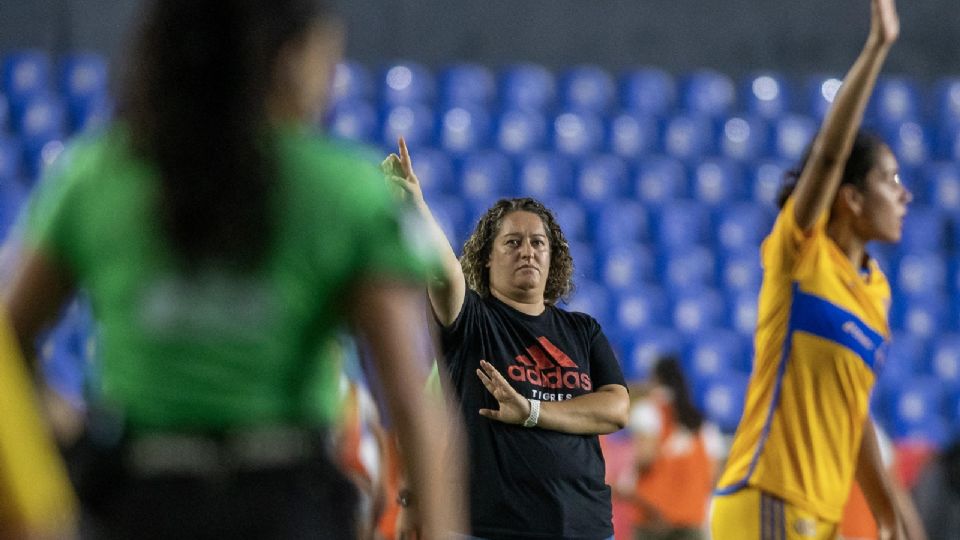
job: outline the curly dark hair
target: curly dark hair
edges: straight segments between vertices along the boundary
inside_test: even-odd
[[[550,245],[550,267],[544,292],[544,300],[546,304],[553,304],[560,299],[566,299],[574,290],[573,275],[574,267],[567,240],[552,212],[540,202],[531,198],[500,199],[481,217],[474,231],[465,243],[460,261],[468,286],[483,297],[488,297],[490,293],[490,278],[487,263],[490,257],[493,241],[499,231],[504,217],[512,212],[523,211],[538,215],[544,224]]]

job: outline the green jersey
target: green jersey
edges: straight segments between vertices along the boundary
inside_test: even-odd
[[[156,167],[133,154],[127,129],[117,124],[102,135],[78,142],[62,154],[31,200],[27,221],[27,243],[67,270],[89,296],[97,322],[98,366],[92,398],[121,412],[132,430],[227,429],[274,423],[325,424],[335,401],[338,370],[332,339],[344,320],[352,288],[363,279],[422,279],[429,263],[429,249],[409,241],[418,237],[416,217],[395,205],[377,168],[343,146],[294,129],[276,130],[276,144],[279,179],[274,216],[275,236],[261,271],[241,273],[214,267],[184,275],[158,221],[160,183]]]

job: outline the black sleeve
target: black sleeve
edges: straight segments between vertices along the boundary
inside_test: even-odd
[[[620,365],[608,340],[597,322],[591,318],[590,365],[591,374],[590,374],[594,389],[611,384],[626,386],[626,384]]]
[[[434,313],[434,320],[440,327],[441,343],[444,354],[449,357],[456,348],[466,342],[469,335],[476,327],[481,300],[478,293],[466,287],[464,300],[459,313],[452,323],[445,327],[439,324]]]

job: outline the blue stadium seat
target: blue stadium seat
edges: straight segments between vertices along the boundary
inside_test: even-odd
[[[562,74],[560,85],[561,107],[576,111],[586,111],[601,114],[609,110],[614,103],[616,95],[616,85],[610,74],[600,67],[591,65],[573,67]]]
[[[744,360],[749,351],[744,342],[745,338],[730,330],[719,328],[709,328],[699,334],[690,337],[688,348],[684,356],[683,361],[685,372],[692,380],[702,381],[723,376],[732,371],[742,371],[744,365],[749,365],[749,359]]]
[[[569,249],[570,255],[574,263],[574,273],[575,283],[579,283],[583,279],[590,281],[596,281],[598,274],[596,270],[596,262],[594,252],[592,245],[582,241],[571,240],[566,230],[561,223],[561,228],[568,240]]]
[[[574,182],[575,192],[580,201],[589,208],[598,208],[623,197],[627,192],[627,187],[629,180],[629,170],[624,160],[617,156],[605,154],[586,157],[580,162]]]
[[[496,80],[494,74],[488,68],[475,64],[464,63],[451,66],[442,71],[439,80],[439,92],[440,102],[448,106],[466,106],[485,107],[493,102],[496,95]]]
[[[743,336],[748,336],[752,337],[756,329],[757,319],[757,305],[758,297],[756,293],[748,291],[730,293],[727,298],[728,318],[731,328]]]
[[[729,114],[736,104],[736,91],[734,83],[727,75],[709,70],[702,70],[691,73],[683,81],[682,99],[685,110],[694,115],[701,115],[714,118]]]
[[[676,159],[664,156],[651,156],[642,158],[639,162],[635,190],[638,200],[650,207],[659,207],[669,202],[686,195],[686,172],[684,166]]]
[[[637,243],[645,241],[649,235],[650,218],[646,209],[642,204],[632,200],[621,199],[612,201],[594,209],[592,217],[592,237],[594,245],[603,250],[625,242],[632,243]]]
[[[716,269],[716,262],[714,252],[702,246],[688,246],[665,250],[657,256],[658,273],[661,283],[670,290],[678,290],[695,289],[712,285]]]
[[[425,195],[458,195],[458,188],[455,182],[454,168],[449,155],[445,152],[432,148],[420,148],[412,157],[414,168],[421,185],[421,189]]]
[[[672,249],[695,245],[703,243],[708,236],[709,220],[707,209],[696,201],[686,200],[676,200],[667,203],[660,209],[658,218],[654,220],[655,225],[654,229],[655,237],[658,246],[663,249]]]
[[[681,335],[667,325],[666,327],[649,327],[626,338],[625,351],[623,362],[624,375],[630,381],[646,380],[657,361],[666,355],[681,356],[684,348],[684,341]]]
[[[461,154],[487,147],[490,136],[491,126],[491,121],[486,109],[468,105],[455,106],[442,112],[439,117],[438,136],[440,146],[451,154]]]
[[[1,90],[6,94],[11,103],[15,107],[24,100],[32,96],[48,93],[54,90],[51,84],[51,61],[48,53],[38,50],[23,50],[7,54],[3,59],[0,82],[2,86]]]
[[[114,102],[107,94],[84,100],[74,100],[69,103],[69,126],[71,131],[76,133],[95,130],[105,126],[112,120],[114,113]]]
[[[65,136],[67,129],[66,111],[63,103],[59,97],[50,94],[34,95],[25,101],[19,117],[15,119],[14,131],[21,137],[25,144],[29,145],[35,141],[47,141]]]
[[[799,162],[803,157],[806,150],[816,134],[818,127],[816,122],[808,117],[793,115],[788,115],[776,121],[773,127],[774,157],[794,163]]]
[[[723,296],[715,290],[707,288],[698,288],[694,287],[673,295],[672,302],[672,325],[685,335],[696,335],[720,324],[726,311],[726,307]]]
[[[332,103],[338,103],[344,101],[369,101],[374,98],[375,90],[372,76],[367,68],[358,62],[346,60],[337,65],[335,72],[332,90]]]
[[[770,144],[769,128],[765,121],[757,117],[747,116],[734,116],[724,121],[719,137],[719,151],[725,156],[742,161],[749,161],[768,155]]]
[[[758,205],[747,203],[734,204],[718,209],[715,222],[716,246],[723,252],[729,253],[738,252],[756,254],[762,240],[771,230],[772,222],[771,212]]]
[[[695,394],[696,405],[704,412],[706,418],[718,426],[721,431],[727,434],[732,434],[736,429],[742,415],[745,401],[748,376],[738,373],[727,372],[725,375],[705,381]]]
[[[658,123],[654,117],[630,113],[621,113],[610,119],[608,130],[609,150],[613,153],[622,157],[630,159],[649,154],[657,150],[659,141]]]
[[[602,283],[609,289],[618,293],[631,290],[641,283],[650,281],[653,274],[653,256],[647,248],[641,244],[624,242],[598,252],[598,262],[597,266]]]
[[[663,148],[667,154],[682,160],[695,160],[704,155],[708,155],[713,152],[714,130],[713,124],[707,117],[686,115],[680,115],[667,120],[663,135]]]
[[[937,334],[942,328],[948,314],[946,302],[942,297],[929,296],[912,298],[901,295],[895,293],[891,310],[891,326],[896,329],[901,329],[922,338],[928,339]]]
[[[883,77],[876,84],[871,99],[869,110],[870,116],[876,118],[884,125],[898,124],[906,122],[916,121],[921,115],[921,103],[920,94],[915,82],[904,77]]]
[[[751,75],[744,80],[741,96],[744,109],[750,113],[768,119],[774,119],[790,112],[792,98],[787,79],[783,75],[771,72],[764,72]]]
[[[923,170],[923,185],[925,189],[915,190],[911,188],[918,202],[924,202],[935,205],[942,210],[955,214],[960,213],[960,168],[953,162],[935,162],[927,165]]]
[[[460,195],[469,200],[499,199],[508,194],[513,184],[512,163],[506,156],[496,151],[487,150],[472,153],[463,158],[460,169]]]
[[[734,252],[721,256],[717,265],[718,269],[717,281],[720,287],[729,293],[745,292],[756,295],[759,291],[763,276],[759,258],[758,249],[752,252],[746,251]]]
[[[589,112],[575,112],[567,111],[556,116],[553,123],[553,146],[559,152],[566,155],[583,156],[597,152],[604,145],[604,129],[600,116]]]
[[[627,71],[622,76],[620,82],[621,102],[625,110],[645,115],[664,116],[674,109],[676,101],[676,84],[671,75],[661,69],[646,67]]]
[[[557,199],[550,199],[543,202],[553,213],[559,224],[565,236],[568,240],[581,241],[585,241],[589,238],[587,214],[584,208],[577,200],[568,198],[561,198]]]
[[[632,334],[646,328],[664,325],[670,322],[667,317],[668,309],[668,304],[666,296],[661,288],[653,285],[641,285],[615,296],[615,320],[618,331],[621,335]]]
[[[912,204],[903,222],[902,237],[900,243],[901,248],[916,251],[928,251],[941,250],[946,247],[946,235],[947,221],[942,212],[933,207]]]
[[[890,124],[884,132],[884,138],[903,168],[920,166],[927,162],[932,152],[930,138],[923,126],[916,122],[909,121],[898,124]]]
[[[61,87],[66,98],[70,102],[87,100],[105,97],[108,92],[108,71],[106,58],[96,53],[77,53],[66,56],[61,63],[60,77]]]
[[[417,147],[430,145],[433,141],[435,122],[434,114],[430,108],[422,104],[412,103],[408,105],[398,105],[385,110],[382,131],[382,141],[389,148],[395,147],[398,137],[403,136],[408,144],[412,149]]]
[[[691,193],[695,199],[711,207],[723,206],[741,198],[740,188],[742,184],[742,171],[738,165],[730,159],[722,158],[706,158],[693,168],[691,182]]]
[[[935,83],[933,99],[935,107],[933,118],[938,118],[943,122],[960,122],[960,77],[946,77],[939,80]]]
[[[610,295],[605,287],[597,283],[584,280],[579,280],[576,285],[573,295],[565,309],[572,311],[585,313],[591,315],[602,323],[610,319],[611,306]]]
[[[0,185],[19,180],[22,172],[22,149],[18,141],[12,138],[4,136],[0,133]]]
[[[932,376],[941,381],[949,387],[955,390],[960,390],[960,334],[954,333],[948,333],[935,337],[932,342],[926,374]]]
[[[0,243],[5,241],[7,234],[17,219],[22,209],[27,198],[26,190],[16,177],[6,178],[0,177]],[[0,160],[4,159],[2,155],[2,142],[0,142]]]
[[[401,62],[386,67],[382,72],[380,85],[381,101],[385,106],[391,107],[401,105],[428,104],[433,102],[435,95],[435,82],[432,73],[422,65],[412,62]]]
[[[837,92],[842,84],[842,80],[832,76],[826,75],[808,77],[805,86],[807,105],[806,113],[819,121],[823,118],[832,104]]]
[[[1,91],[0,94],[0,133],[6,133],[12,130],[10,116],[11,118],[10,105],[8,99]]]
[[[785,173],[793,167],[783,160],[764,160],[756,164],[749,172],[749,181],[751,195],[750,199],[755,203],[770,210],[777,211],[777,197],[784,183]]]
[[[918,251],[914,250],[903,255],[896,264],[896,273],[892,276],[896,289],[900,293],[910,297],[918,297],[940,295],[946,294],[947,264],[940,252],[932,251]]]
[[[893,423],[893,434],[895,438],[906,437],[917,428],[927,423],[936,422],[945,406],[945,390],[942,382],[932,377],[915,377],[900,383],[899,387],[892,387],[888,389],[886,410]]]
[[[328,114],[327,126],[330,134],[336,137],[354,141],[370,143],[377,139],[378,118],[375,108],[365,101],[349,99],[343,99],[332,106]]]
[[[929,349],[928,340],[921,336],[902,331],[895,330],[892,337],[880,375],[882,379],[886,378],[892,381],[901,381],[918,373]]]
[[[541,113],[534,110],[513,109],[502,112],[498,119],[495,131],[496,146],[503,151],[512,154],[516,154],[545,149],[548,129],[546,117]]]
[[[466,210],[464,202],[458,197],[427,192],[424,195],[434,217],[447,237],[455,253],[460,253],[467,236],[472,232],[476,222],[466,222]]]
[[[520,156],[517,160],[516,186],[514,192],[515,196],[532,197],[542,201],[559,197],[569,197],[573,195],[573,166],[569,158],[548,152],[536,152]]]
[[[524,110],[545,111],[553,106],[556,98],[556,82],[552,73],[543,66],[532,64],[519,64],[507,68],[502,71],[499,78],[501,106],[505,109],[514,108]]]

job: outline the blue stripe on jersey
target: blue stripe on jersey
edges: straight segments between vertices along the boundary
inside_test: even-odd
[[[886,343],[883,336],[869,327],[858,317],[852,313],[822,298],[799,290],[795,283],[793,293],[793,301],[791,313],[791,331],[802,331],[836,343],[848,349],[858,355],[870,369],[876,372],[882,366]]]

